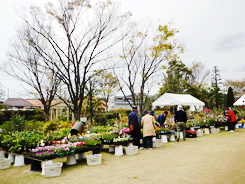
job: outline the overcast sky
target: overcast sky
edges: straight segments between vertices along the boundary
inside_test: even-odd
[[[245,25],[244,21],[245,17],[245,13],[244,9],[245,5],[245,0],[150,0],[121,0],[121,6],[124,11],[131,11],[135,20],[140,21],[146,20],[150,18],[167,23],[170,21],[174,23],[175,28],[179,29],[178,37],[186,46],[186,50],[184,54],[181,55],[181,60],[189,67],[193,61],[199,61],[206,64],[207,67],[211,69],[215,66],[218,66],[222,79],[232,79],[236,80],[244,78],[245,64],[244,60],[245,56]],[[15,29],[20,25],[21,20],[17,14],[20,10],[21,7],[28,7],[31,5],[39,5],[41,6],[50,1],[46,0],[37,1],[31,0],[7,0],[0,8],[1,41],[0,44],[0,66],[6,59],[6,53],[8,50],[9,39],[13,37],[15,33]],[[2,71],[0,74],[0,79],[1,87],[5,92],[6,97],[21,97],[25,94],[18,82],[2,74]]]

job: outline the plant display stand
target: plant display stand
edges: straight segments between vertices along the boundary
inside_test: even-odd
[[[118,156],[122,156],[123,154],[123,150],[122,145],[118,145],[116,146],[115,147],[115,154],[113,155]]]
[[[71,154],[73,155],[69,155],[68,154],[67,159],[66,165],[73,165],[77,163],[76,161],[75,154]]]
[[[171,142],[175,141],[175,135],[173,134],[170,135],[170,140]]]
[[[102,163],[102,154],[96,154],[92,155],[86,155],[87,164],[90,166],[94,165],[98,165]]]
[[[200,129],[199,129],[196,131],[197,135],[198,136],[203,136],[203,131]]]
[[[0,158],[5,158],[4,151],[2,150],[0,150]]]
[[[8,159],[12,160],[11,161],[11,163],[14,163],[15,159],[15,156],[13,154],[9,153],[8,155]]]
[[[24,155],[20,155],[19,154],[15,155],[14,167],[15,166],[21,166],[25,165],[24,160]]]
[[[82,153],[77,153],[76,158],[78,160],[85,159],[86,157],[84,152]]]
[[[205,128],[205,130],[204,134],[210,134],[210,132],[209,128]]]
[[[31,162],[31,167],[30,171],[33,172],[38,172],[42,171],[41,165],[41,161],[32,159]]]
[[[111,146],[110,144],[109,148],[109,152],[115,152],[115,146]]]
[[[228,130],[228,126],[225,126],[225,130]]]
[[[161,141],[164,143],[168,143],[167,136],[168,135],[161,135]]]
[[[41,175],[45,175],[45,166],[50,165],[54,164],[53,163],[53,161],[51,160],[45,160],[47,161],[43,161],[42,164],[42,171]]]
[[[180,138],[183,139],[183,132],[180,132]]]
[[[132,142],[128,143],[128,144],[127,148],[128,147],[134,146]]]

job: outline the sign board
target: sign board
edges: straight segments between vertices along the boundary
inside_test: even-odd
[[[80,117],[80,122],[87,122],[87,117]]]

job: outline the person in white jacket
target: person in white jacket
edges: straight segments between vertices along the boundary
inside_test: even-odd
[[[142,117],[141,124],[143,127],[143,147],[144,149],[148,147],[149,147],[150,151],[152,149],[153,145],[152,139],[155,135],[156,137],[155,128],[155,122],[156,122],[154,117],[150,115],[148,111],[146,110],[143,112],[144,116]]]

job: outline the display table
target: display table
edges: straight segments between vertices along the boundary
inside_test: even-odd
[[[109,152],[114,152],[115,154],[113,155],[118,156],[122,156],[123,154],[123,146],[131,146],[133,145],[133,141],[128,141],[124,142],[120,142],[122,143],[118,142],[114,143],[116,142],[104,143],[102,144],[107,145],[109,145]]]
[[[29,159],[31,159],[31,167],[30,171],[34,172],[38,172],[42,171],[42,175],[46,175],[45,174],[41,166],[41,162],[49,163],[47,161],[51,161],[50,164],[52,161],[54,159],[67,157],[67,161],[66,164],[69,165],[73,165],[77,163],[76,160],[76,158],[79,159],[87,158],[85,156],[85,152],[90,151],[94,151],[91,149],[87,149],[87,150],[83,152],[77,153],[71,155],[66,155],[62,157],[54,157],[51,159],[42,160],[40,159],[34,158],[29,156]],[[77,154],[77,157],[76,155]]]
[[[11,159],[11,163],[14,163],[13,167],[14,166],[21,166],[25,165],[24,155],[28,154],[26,152],[18,153],[20,154],[16,153],[5,152],[8,154],[8,158],[9,158]]]

